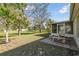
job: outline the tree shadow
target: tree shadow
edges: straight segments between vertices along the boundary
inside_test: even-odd
[[[17,33],[12,33],[8,35],[12,36],[17,36],[19,34]],[[31,32],[27,33],[21,33],[21,35],[26,35],[33,34],[35,33],[29,33]]]
[[[41,34],[37,34],[36,36],[38,36],[45,37],[45,38],[49,37],[50,33],[45,33]]]
[[[26,35],[33,34],[35,33],[21,33],[21,35]]]
[[[9,37],[13,37],[18,35],[18,33],[11,33],[10,32]],[[21,35],[26,35],[33,34],[35,33],[21,33]],[[0,35],[0,38],[4,38],[6,36],[4,35],[5,36]]]
[[[17,35],[17,33],[12,33],[11,35],[10,33],[8,37],[13,37]],[[5,38],[5,35],[0,35],[0,38]]]
[[[6,37],[4,36],[0,36],[0,38]]]

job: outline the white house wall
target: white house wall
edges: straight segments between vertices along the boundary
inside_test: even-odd
[[[74,38],[79,49],[79,39],[77,33],[77,19],[75,19],[73,23],[74,24],[73,27]]]
[[[79,10],[78,12],[79,8],[79,3],[75,3],[74,5],[72,3],[71,6],[72,7],[74,6],[74,10],[73,8],[70,9],[72,10],[69,10],[74,12],[70,14],[72,14],[72,16],[70,20],[74,21],[73,22],[73,30],[74,38],[79,49],[79,43],[78,30],[78,24],[79,22],[76,21],[79,20],[77,17],[79,13],[78,14]]]
[[[79,9],[79,3],[75,3],[75,6],[73,12],[71,21],[72,19],[73,21],[76,17]],[[73,9],[69,10],[72,11],[72,10]],[[71,3],[71,5],[72,5],[72,4]]]

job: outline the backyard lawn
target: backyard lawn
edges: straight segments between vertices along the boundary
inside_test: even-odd
[[[69,55],[69,53],[68,49],[58,47],[47,44],[40,42],[40,40],[45,39],[47,37],[48,37],[49,34],[45,32],[39,33],[30,33],[32,32],[28,33],[22,33],[22,35],[18,37],[15,32],[13,33],[12,31],[13,34],[10,33],[11,36],[10,37],[11,42],[10,42],[6,44],[0,44],[0,55],[5,56],[17,56],[15,55],[20,56],[42,56],[40,55],[45,56],[43,55],[50,56],[56,56],[59,55],[57,56],[61,55],[59,56]],[[4,39],[4,36],[3,37]]]

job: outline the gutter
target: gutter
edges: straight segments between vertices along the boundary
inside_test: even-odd
[[[72,12],[70,13],[71,17],[70,15],[70,20],[72,20],[73,14],[75,7],[75,3],[73,3],[73,6],[71,10],[70,11],[72,10]]]

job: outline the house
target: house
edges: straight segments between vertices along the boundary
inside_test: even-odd
[[[75,41],[78,48],[79,48],[79,3],[71,3],[70,10],[70,20],[69,21],[65,21],[52,24],[52,32],[58,34],[65,36],[72,37],[73,37],[73,38]]]
[[[79,3],[75,3],[71,4],[70,8],[71,6],[70,15],[70,21],[74,22],[73,23],[73,32],[74,38],[79,49]]]

